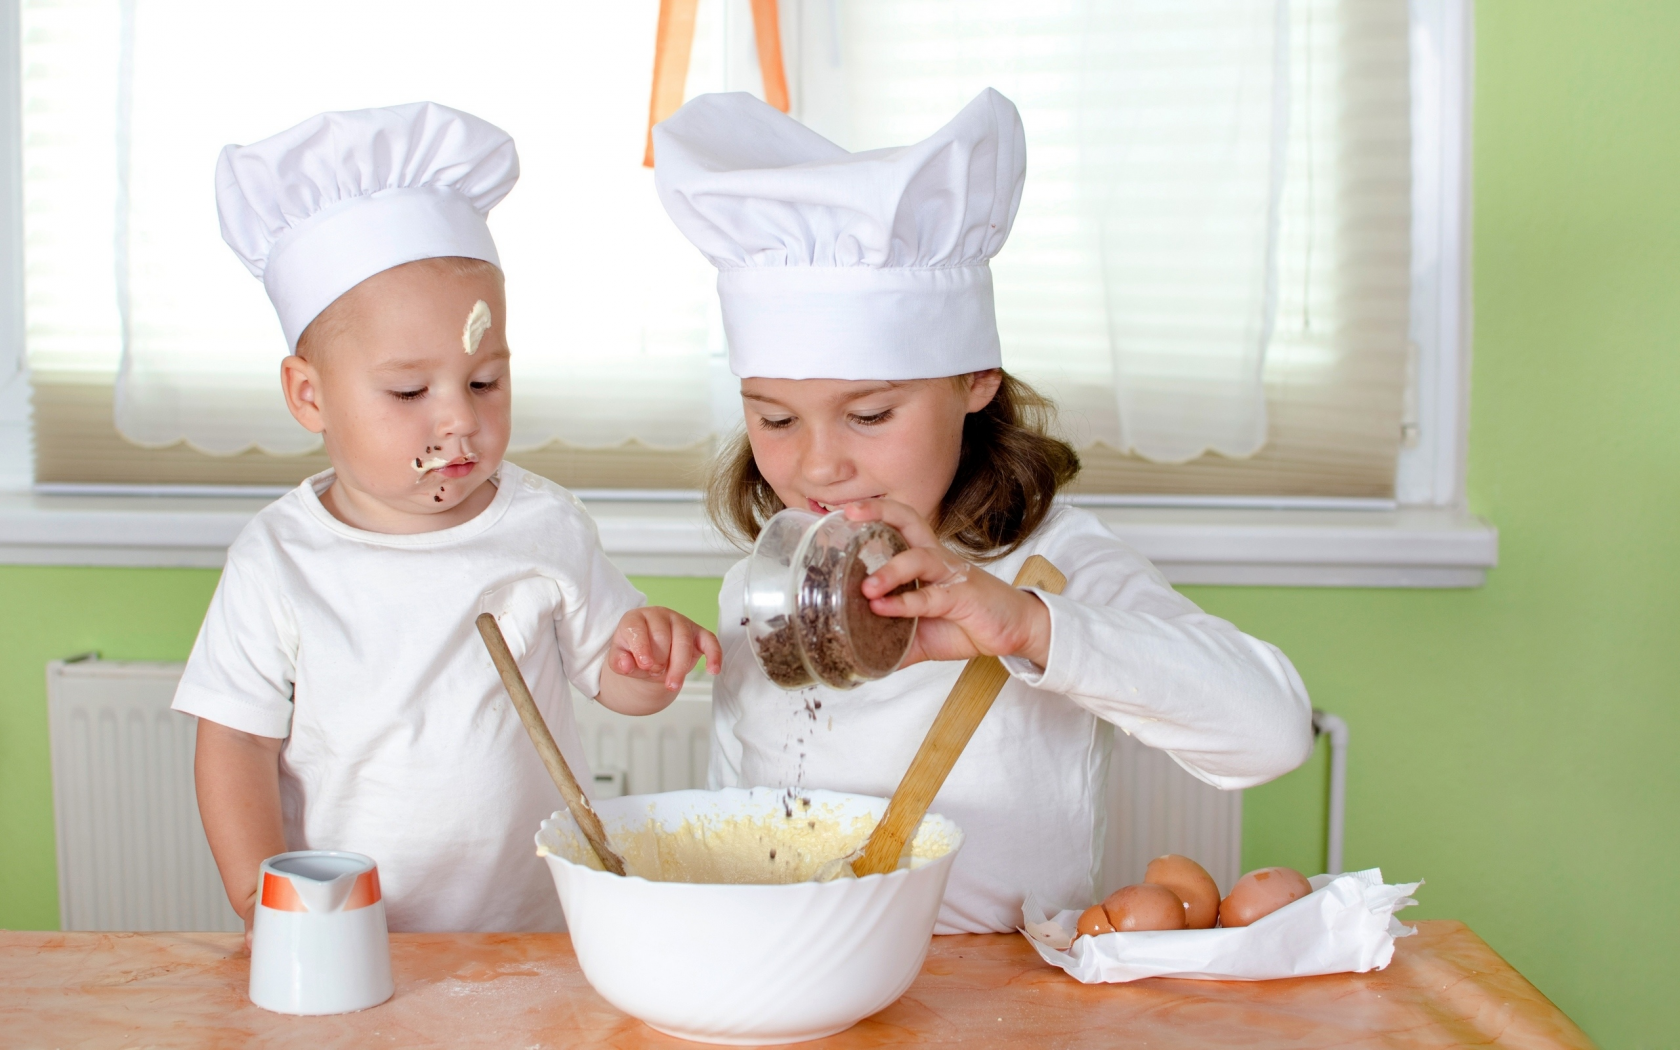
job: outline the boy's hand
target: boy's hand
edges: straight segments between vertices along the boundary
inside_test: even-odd
[[[677,612],[661,607],[645,607],[630,611],[621,620],[613,637],[607,663],[608,667],[619,676],[642,681],[662,681],[666,691],[675,692],[681,688],[683,680],[699,658],[704,655],[708,672],[715,674],[721,669],[721,647],[715,635]]]
[[[957,660],[982,655],[1025,657],[1042,669],[1048,660],[1051,631],[1049,611],[1039,598],[971,565],[945,548],[927,522],[914,509],[895,501],[875,499],[849,504],[844,508],[848,521],[882,521],[897,528],[912,546],[863,581],[862,590],[877,616],[921,617],[906,665],[926,660]],[[919,587],[888,597],[891,591],[914,580]]]

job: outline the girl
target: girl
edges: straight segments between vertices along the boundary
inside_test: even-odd
[[[1280,651],[1197,609],[1091,514],[1052,501],[1079,468],[1073,448],[1046,435],[1050,404],[1002,370],[988,261],[1003,246],[1019,203],[1024,177],[1024,134],[1013,104],[988,89],[937,134],[917,145],[852,155],[746,94],[700,96],[655,130],[658,191],[678,227],[715,263],[732,370],[740,379],[747,431],[724,454],[709,493],[718,526],[746,541],[782,506],[888,521],[913,545],[863,582],[877,614],[922,617],[904,669],[850,691],[782,692],[756,667],[741,619],[744,561],[727,574],[720,597],[724,670],[714,686],[713,786],[811,786],[883,796],[893,792],[967,657],[997,654],[1012,675],[933,804],[965,830],[966,844],[953,869],[936,933],[1003,931],[1017,927],[1027,891],[1057,905],[1093,899],[1105,822],[1102,804],[1113,725],[1170,754],[1191,773],[1223,790],[1254,786],[1298,766],[1311,751],[1310,705],[1300,678]],[[1069,580],[1062,596],[1012,588],[1009,582],[1031,554],[1045,555]],[[921,587],[893,597],[889,592],[914,579]]]

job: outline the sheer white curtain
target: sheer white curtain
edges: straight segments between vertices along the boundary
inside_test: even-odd
[[[1391,484],[1405,371],[1409,152],[1405,0],[782,0],[794,114],[851,150],[906,143],[929,134],[986,85],[1015,99],[1027,125],[1030,171],[1015,234],[993,268],[1006,365],[1056,397],[1070,438],[1200,470],[1250,455],[1289,491],[1369,494]],[[479,113],[516,137],[525,174],[491,220],[507,269],[516,397],[514,448],[545,444],[691,446],[740,421],[723,360],[711,270],[667,220],[641,162],[657,2],[343,0],[34,0],[23,8],[28,357],[36,383],[119,383],[116,425],[135,444],[295,453],[315,444],[285,413],[275,377],[284,342],[261,289],[220,241],[210,183],[218,149],[269,135],[317,111],[431,99]],[[748,0],[702,0],[687,92],[759,89]],[[1204,475],[1186,491],[1253,491],[1233,474]],[[1151,492],[1176,483],[1151,473]]]
[[[1081,447],[1097,442],[1151,461],[1176,464],[1212,452],[1224,457],[1250,457],[1281,435],[1303,469],[1391,471],[1404,373],[1409,146],[1406,133],[1406,5],[1400,0],[800,0],[797,22],[795,112],[849,149],[866,149],[913,140],[931,131],[983,87],[995,86],[1019,104],[1027,131],[1030,167],[1015,233],[993,265],[1005,364],[1057,398],[1069,434]]]
[[[307,450],[317,442],[287,415],[276,382],[284,344],[263,293],[219,239],[210,177],[221,146],[268,136],[317,111],[432,99],[476,113],[508,130],[518,142],[524,175],[490,219],[506,268],[516,372],[515,448],[561,439],[583,445],[612,445],[633,437],[655,446],[689,446],[713,431],[708,384],[713,272],[671,226],[640,163],[656,5],[501,0],[471,4],[381,0],[218,3],[211,0],[58,1],[25,6],[32,131],[30,290],[31,361],[38,373],[105,374],[119,369],[115,423],[129,441],[162,446],[183,440],[208,452]]]
[[[1047,0],[1030,4],[984,0],[852,0],[838,7],[818,1],[841,16],[827,24],[808,18],[804,28],[815,38],[801,58],[832,69],[799,99],[851,149],[917,138],[985,85],[999,88],[1022,108],[1030,148],[1027,186],[1013,237],[994,265],[1006,365],[1054,394],[1077,444],[1101,443],[1156,461],[1181,463],[1211,450],[1233,457],[1251,456],[1266,442],[1267,418],[1262,372],[1276,306],[1278,219],[1288,140],[1289,57],[1287,0]]]
[[[1279,219],[1287,156],[1290,83],[1287,0],[1110,0],[1087,4],[1081,51],[1078,120],[1080,207],[1100,251],[1120,433],[1116,447],[1154,461],[1185,462],[1211,450],[1234,458],[1252,455],[1265,444],[1268,429],[1262,371],[1277,309]]]

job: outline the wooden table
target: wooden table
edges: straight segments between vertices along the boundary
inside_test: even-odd
[[[0,1043],[7,1047],[365,1047],[693,1047],[655,1032],[607,1005],[582,978],[566,935],[401,934],[391,937],[396,994],[387,1004],[360,1013],[320,1018],[293,1018],[262,1011],[246,999],[248,964],[238,935],[0,932]],[[1591,1047],[1590,1041],[1569,1019],[1461,923],[1425,920],[1418,935],[1398,941],[1394,961],[1384,972],[1251,983],[1151,979],[1127,985],[1084,986],[1041,961],[1022,936],[1000,935],[936,937],[921,975],[903,999],[848,1031],[810,1046],[836,1047],[926,1046],[1181,1047]]]

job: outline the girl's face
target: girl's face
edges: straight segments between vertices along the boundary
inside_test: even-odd
[[[758,470],[786,506],[822,513],[862,499],[885,498],[907,504],[927,520],[934,520],[958,467],[964,417],[987,406],[998,389],[1002,373],[992,370],[954,377],[901,381],[747,378],[740,382],[747,432]]]

